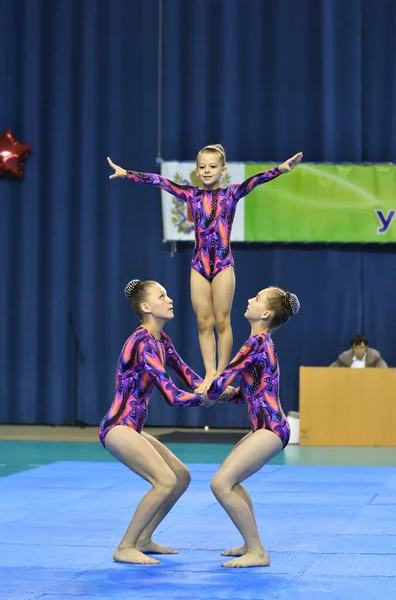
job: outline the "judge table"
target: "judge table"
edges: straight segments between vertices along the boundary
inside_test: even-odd
[[[361,369],[345,368],[301,367],[299,389],[300,437],[300,445],[309,446],[396,446],[396,369],[365,368]]]

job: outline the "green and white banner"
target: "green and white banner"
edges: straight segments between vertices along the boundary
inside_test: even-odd
[[[396,242],[396,164],[365,165],[343,164],[315,164],[303,163],[292,171],[256,188],[243,200],[238,203],[232,236],[232,241],[259,242],[306,242],[375,243]],[[162,204],[165,241],[194,240],[193,225],[185,203],[162,191]],[[161,171],[162,175],[176,182],[199,186],[195,173],[195,163],[163,162]],[[232,183],[239,183],[258,172],[272,168],[274,164],[238,163],[228,163],[228,170],[222,183],[224,187]]]

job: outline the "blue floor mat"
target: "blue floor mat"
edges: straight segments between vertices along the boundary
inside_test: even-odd
[[[222,550],[243,543],[239,534],[210,491],[209,482],[216,470],[217,465],[189,465],[193,479],[190,488],[158,528],[155,539],[179,550],[179,555],[160,556],[161,565],[138,566],[113,563],[112,553],[126,529],[137,503],[150,486],[117,462],[60,462],[0,478],[0,600],[124,600],[129,598],[179,600],[375,600],[381,597],[396,598],[396,557],[395,468],[349,467],[305,467],[269,465],[245,482],[254,504],[258,526],[271,557],[271,566],[263,568],[225,569],[220,564],[230,559],[219,555]]]

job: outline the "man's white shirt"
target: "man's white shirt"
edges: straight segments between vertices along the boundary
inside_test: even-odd
[[[351,366],[351,368],[365,368],[366,366],[366,352],[361,360],[359,359],[354,355]]]

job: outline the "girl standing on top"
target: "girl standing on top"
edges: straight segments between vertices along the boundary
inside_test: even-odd
[[[217,374],[221,373],[229,361],[233,342],[230,316],[235,288],[234,260],[231,251],[230,237],[237,203],[256,187],[290,171],[301,162],[303,156],[301,151],[277,167],[256,174],[240,184],[233,184],[225,188],[221,188],[221,178],[227,170],[225,153],[221,144],[207,145],[198,154],[196,160],[196,173],[202,183],[202,187],[177,184],[157,174],[128,171],[113,163],[108,156],[107,160],[114,171],[110,178],[124,177],[138,183],[153,185],[164,190],[187,203],[194,221],[195,239],[190,281],[192,305],[197,317],[200,347],[205,369],[204,387],[207,387]],[[216,344],[214,328],[216,328],[218,338],[217,361],[216,365]]]

